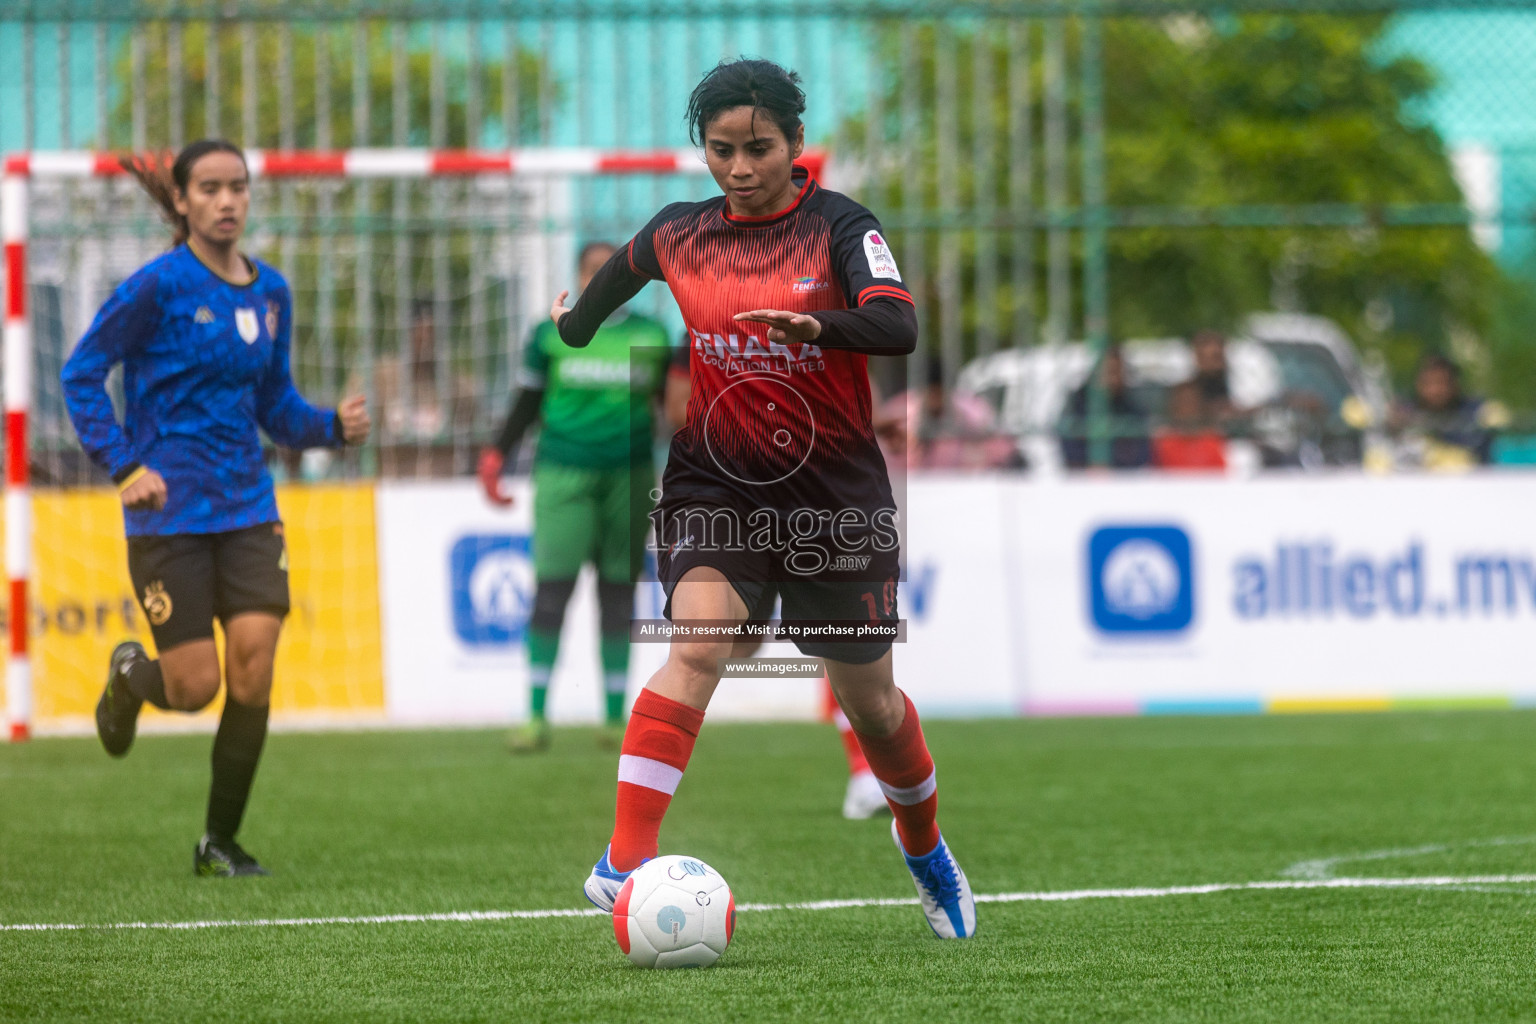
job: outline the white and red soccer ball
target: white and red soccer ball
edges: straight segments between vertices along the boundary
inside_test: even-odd
[[[735,910],[733,893],[721,875],[699,859],[681,855],[656,857],[634,871],[618,892],[613,912],[614,931],[621,951],[637,966],[652,968],[701,967],[712,965],[726,949],[733,934]]]

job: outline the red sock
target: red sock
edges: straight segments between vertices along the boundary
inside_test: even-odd
[[[609,862],[615,870],[626,871],[657,855],[660,825],[690,757],[705,713],[645,689],[636,698],[626,730],[619,760],[615,827],[610,845]]]
[[[910,700],[904,693],[905,715],[896,732],[886,737],[876,737],[855,733],[872,771],[879,781],[894,815],[903,847],[908,854],[918,857],[931,851],[937,846],[940,836],[936,821],[937,795],[934,766],[923,736],[917,712]]]

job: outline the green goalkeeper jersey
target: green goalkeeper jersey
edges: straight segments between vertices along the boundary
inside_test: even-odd
[[[638,314],[621,314],[603,324],[586,348],[572,348],[563,342],[553,321],[540,323],[526,345],[518,384],[544,391],[536,461],[575,467],[612,468],[653,459],[654,406],[666,373],[670,353],[667,333],[660,323]]]

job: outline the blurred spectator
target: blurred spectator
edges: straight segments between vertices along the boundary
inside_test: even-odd
[[[1197,332],[1190,342],[1196,370],[1189,381],[1199,392],[1202,416],[1208,426],[1230,439],[1236,437],[1253,438],[1260,409],[1271,414],[1269,434],[1256,440],[1264,467],[1319,467],[1328,460],[1324,446],[1332,447],[1335,461],[1358,461],[1358,436],[1337,442],[1327,436],[1334,428],[1325,396],[1305,386],[1290,388],[1258,407],[1241,407],[1232,398],[1226,338],[1217,330],[1207,329]],[[1286,425],[1277,435],[1277,423]]]
[[[1022,469],[1023,460],[1014,441],[998,432],[993,411],[984,399],[960,391],[946,392],[941,365],[929,363],[925,388],[905,391],[881,403],[874,418],[875,428],[885,447],[889,461],[903,462],[908,469]]]
[[[1129,392],[1126,384],[1124,355],[1117,345],[1107,349],[1099,368],[1098,383],[1105,393],[1105,410],[1110,417],[1114,435],[1109,446],[1109,466],[1116,469],[1142,468],[1152,462],[1147,413]],[[1091,403],[1090,386],[1086,383],[1070,395],[1066,404],[1061,445],[1064,463],[1071,468],[1080,469],[1090,465],[1091,445],[1088,432]]]
[[[456,444],[456,440],[466,438],[474,431],[478,405],[475,381],[470,376],[451,372],[447,388],[440,388],[434,301],[420,300],[413,302],[408,354],[380,357],[375,364],[374,393],[378,411],[380,472],[385,476],[440,477],[473,472],[476,448],[468,443]]]
[[[1187,383],[1193,386],[1199,400],[1201,417],[1213,424],[1223,423],[1243,414],[1232,400],[1229,381],[1229,368],[1226,351],[1226,339],[1220,332],[1210,329],[1198,331],[1192,338],[1191,345],[1195,366],[1194,374]]]
[[[1423,358],[1416,372],[1412,400],[1394,408],[1389,424],[1401,436],[1408,461],[1430,469],[1451,470],[1490,463],[1495,433],[1507,424],[1508,416],[1502,405],[1464,394],[1460,369],[1452,360],[1438,353],[1431,353]]]
[[[1152,448],[1155,463],[1159,468],[1175,470],[1221,470],[1226,468],[1225,441],[1223,434],[1205,413],[1207,400],[1196,378],[1171,388],[1168,396],[1167,423],[1154,434]]]

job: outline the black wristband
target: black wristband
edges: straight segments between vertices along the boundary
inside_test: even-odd
[[[112,479],[115,484],[120,484],[130,476],[142,467],[142,463],[135,461],[116,473],[112,474]]]

